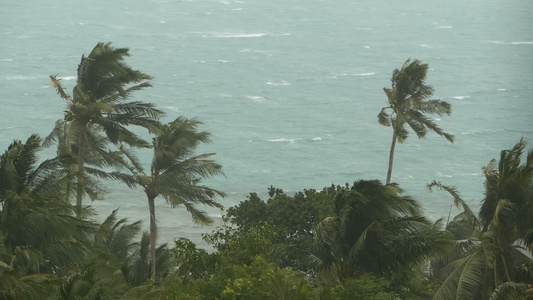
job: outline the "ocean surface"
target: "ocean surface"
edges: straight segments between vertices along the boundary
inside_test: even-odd
[[[271,184],[290,193],[307,188],[317,188],[363,179],[385,180],[392,129],[378,125],[376,116],[387,100],[382,88],[390,86],[391,72],[409,58],[417,58],[431,66],[427,82],[435,88],[435,98],[451,102],[453,115],[435,119],[442,128],[456,136],[453,144],[432,133],[420,141],[413,133],[405,144],[397,145],[393,180],[421,202],[427,215],[433,219],[447,217],[453,199],[443,192],[427,192],[426,185],[433,180],[456,186],[464,198],[476,208],[483,197],[483,178],[481,167],[523,138],[533,146],[533,1],[510,0],[428,1],[282,0],[184,0],[48,1],[29,0],[25,1],[2,1],[0,14],[0,152],[15,139],[25,140],[32,132],[46,137],[67,106],[50,85],[49,75],[58,74],[68,91],[75,85],[76,69],[82,54],[88,54],[99,41],[112,42],[114,46],[131,48],[128,64],[155,77],[150,88],[137,93],[132,99],[153,102],[167,114],[166,122],[181,116],[196,117],[205,123],[200,129],[212,132],[213,143],[200,147],[200,152],[217,152],[216,160],[223,165],[226,176],[208,180],[207,184],[226,192],[228,197],[219,201],[228,208],[246,199],[249,191],[264,195]],[[92,203],[102,219],[117,207],[121,216],[133,221],[142,219],[147,229],[149,212],[143,190],[131,190],[120,184],[109,181],[106,199]],[[193,224],[183,207],[172,209],[160,198],[156,208],[161,242],[170,242],[180,235],[199,242],[200,234],[214,229]],[[151,153],[144,151],[139,154],[148,166]],[[221,211],[208,209],[219,224]],[[41,153],[42,157],[51,157],[55,151],[49,149]]]

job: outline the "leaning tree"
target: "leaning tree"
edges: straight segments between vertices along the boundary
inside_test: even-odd
[[[157,132],[159,125],[158,119],[164,114],[152,104],[139,101],[127,101],[133,92],[151,86],[148,81],[152,76],[131,68],[123,60],[129,56],[129,48],[113,48],[110,43],[98,43],[87,57],[82,56],[77,72],[77,82],[70,96],[65,92],[59,79],[55,76],[50,76],[53,84],[61,98],[67,101],[67,107],[64,113],[64,119],[55,125],[63,130],[54,130],[48,140],[55,140],[64,139],[63,146],[77,157],[77,173],[76,212],[79,217],[81,212],[87,159],[91,155],[94,162],[99,155],[103,159],[100,163],[110,165],[118,165],[113,163],[105,141],[118,145],[126,145],[136,147],[149,147],[148,143],[130,130],[128,126],[133,125],[145,128],[152,132]],[[93,170],[95,175],[105,176],[104,173]],[[56,134],[63,131],[63,135]]]
[[[452,143],[455,136],[445,132],[427,115],[436,114],[440,116],[451,114],[451,104],[437,99],[427,100],[433,96],[433,88],[425,83],[428,69],[428,64],[423,64],[417,59],[414,60],[408,59],[403,65],[400,70],[394,69],[391,80],[392,84],[391,88],[383,88],[388,98],[389,106],[383,107],[378,116],[378,120],[381,125],[392,127],[393,131],[393,136],[390,150],[389,161],[386,183],[390,185],[396,142],[403,143],[408,137],[407,125],[416,133],[419,138],[423,138],[429,130],[433,131],[444,137]]]

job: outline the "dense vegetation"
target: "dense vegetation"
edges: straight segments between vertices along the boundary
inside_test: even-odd
[[[433,222],[424,216],[417,200],[409,196],[395,183],[382,184],[379,180],[357,180],[351,184],[331,185],[321,190],[309,189],[290,195],[275,187],[268,188],[268,199],[262,199],[254,192],[238,205],[227,209],[223,224],[202,237],[213,249],[208,251],[183,238],[177,238],[172,245],[157,245],[157,228],[154,200],[161,195],[172,207],[183,205],[197,223],[209,224],[212,220],[195,205],[221,206],[216,200],[225,194],[202,184],[201,180],[221,173],[221,166],[212,160],[214,153],[195,154],[198,144],[209,142],[209,133],[198,130],[200,121],[179,117],[167,124],[159,123],[163,113],[152,104],[127,100],[132,92],[149,86],[150,76],[132,69],[123,62],[129,51],[99,43],[87,57],[83,57],[78,68],[78,80],[71,96],[65,92],[58,78],[51,76],[53,86],[67,103],[64,119],[57,122],[50,135],[43,140],[34,134],[24,141],[15,140],[0,157],[0,299],[359,299],[374,300],[397,299],[533,299],[533,150],[526,153],[526,143],[522,140],[484,167],[485,189],[479,212],[472,211],[455,188],[439,182],[429,183],[428,188],[446,191],[461,212],[450,220]],[[427,67],[415,59],[393,73],[393,88],[385,89],[390,105],[380,115],[381,123],[394,128],[391,158],[396,139],[403,141],[408,135],[403,127],[406,123],[422,138],[428,129],[453,139],[438,128],[423,113],[450,114],[450,105],[438,100],[424,101],[433,91],[423,81]],[[150,231],[141,234],[141,223],[118,218],[116,209],[101,223],[94,221],[90,206],[82,205],[83,197],[103,197],[100,179],[118,180],[133,188],[141,187],[145,193],[150,221]],[[139,162],[133,149],[139,147],[151,148],[154,154],[151,162]],[[57,146],[57,156],[40,162],[36,159],[41,148]],[[130,124],[146,128],[153,137],[151,144],[129,130]],[[416,95],[398,89],[407,82],[421,84]],[[416,71],[414,79],[408,76],[411,69]],[[150,172],[142,167],[149,163]]]

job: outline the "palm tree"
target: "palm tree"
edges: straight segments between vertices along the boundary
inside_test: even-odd
[[[419,138],[424,138],[429,129],[444,137],[452,143],[454,140],[454,136],[445,132],[430,118],[426,114],[451,115],[451,104],[444,101],[434,99],[428,100],[433,94],[433,88],[425,83],[428,69],[428,64],[423,64],[418,60],[412,60],[408,59],[403,65],[400,70],[394,69],[391,80],[392,84],[392,88],[383,88],[388,98],[389,106],[383,107],[378,116],[378,120],[381,125],[393,127],[393,137],[390,150],[389,161],[386,184],[390,184],[394,157],[394,153],[396,142],[402,143],[408,138],[408,132],[406,128],[406,124],[416,133]]]
[[[446,265],[442,268],[447,276],[433,299],[487,299],[492,294],[493,299],[511,299],[511,295],[516,292],[518,286],[525,292],[525,285],[518,284],[533,281],[533,267],[531,234],[533,226],[533,151],[529,151],[525,163],[521,164],[521,160],[526,144],[522,139],[512,148],[501,152],[500,160],[497,165],[494,159],[484,168],[485,182],[485,197],[482,202],[478,218],[475,219],[473,235],[466,241],[457,241],[457,245],[461,245],[462,256],[451,255],[454,259],[448,260]]]
[[[396,274],[404,268],[410,269],[423,264],[431,257],[449,246],[448,239],[439,232],[439,222],[433,224],[423,216],[418,203],[413,199],[402,194],[402,190],[396,184],[384,185],[376,180],[368,181],[362,180],[354,183],[352,187],[338,194],[335,200],[335,214],[323,220],[317,228],[316,249],[311,259],[315,261],[319,271],[340,283],[368,272],[372,272],[379,276]]]
[[[41,149],[39,136],[31,135],[24,144],[20,141],[14,141],[0,158],[0,260],[5,261],[1,273],[8,278],[19,276],[30,283],[34,280],[54,279],[47,275],[37,276],[41,273],[47,273],[61,276],[72,266],[83,260],[88,251],[88,237],[94,230],[94,224],[74,217],[74,207],[64,199],[66,184],[65,175],[61,166],[71,158],[56,157],[37,164],[37,151]],[[9,259],[3,257],[2,252],[8,253]]]
[[[151,132],[157,132],[159,124],[157,120],[163,113],[155,108],[153,104],[136,101],[126,102],[127,98],[135,91],[151,86],[147,80],[152,79],[149,75],[130,68],[123,60],[129,55],[129,50],[125,48],[114,48],[108,43],[98,43],[87,57],[82,56],[77,73],[77,83],[70,95],[66,94],[58,78],[50,75],[52,83],[61,97],[67,101],[67,107],[63,122],[59,122],[59,127],[66,123],[65,145],[68,150],[76,149],[77,163],[77,176],[76,213],[80,216],[82,205],[85,165],[88,155],[104,154],[101,143],[102,139],[97,133],[102,131],[112,144],[123,144],[135,147],[147,147],[148,143],[127,128],[130,125],[140,126],[147,129]],[[59,139],[58,135],[52,135],[51,139]]]
[[[140,164],[136,163],[136,158],[127,153],[126,154],[134,164],[134,175],[115,174],[116,177],[121,176],[122,180],[131,187],[139,185],[143,188],[147,196],[150,216],[150,255],[152,280],[155,280],[156,270],[156,254],[157,230],[155,210],[155,199],[160,195],[173,207],[183,205],[191,215],[194,222],[202,224],[209,224],[213,221],[206,213],[196,208],[194,204],[201,204],[216,207],[222,207],[216,200],[217,196],[224,197],[225,193],[200,184],[201,180],[212,176],[222,174],[221,166],[209,158],[216,153],[208,153],[195,155],[195,150],[200,143],[210,143],[210,134],[204,131],[200,132],[196,129],[202,123],[194,119],[179,117],[173,121],[163,126],[160,133],[152,139],[152,144],[154,153],[151,165],[150,174],[146,174]]]
[[[133,287],[141,285],[150,279],[149,250],[149,235],[144,233],[140,242],[133,241],[138,238],[141,230],[141,221],[130,223],[125,218],[118,220],[117,215],[117,210],[113,210],[111,214],[100,224],[93,237],[92,252],[84,262],[80,262],[78,269],[82,270],[61,278],[62,284],[61,293],[62,299],[117,299]],[[159,272],[168,271],[170,264],[170,253],[165,244],[158,248],[157,259]]]
[[[78,146],[69,140],[67,135],[69,130],[70,124],[62,120],[57,120],[55,126],[52,131],[43,141],[43,147],[50,147],[57,141],[57,146],[56,153],[58,157],[71,157],[74,159],[62,160],[62,167],[66,175],[66,188],[65,199],[70,202],[71,196],[75,197],[81,191],[83,196],[87,196],[92,200],[98,199],[107,192],[94,177],[103,178],[109,178],[113,179],[111,174],[103,170],[106,168],[122,169],[129,164],[124,158],[121,151],[116,150],[114,151],[108,149],[110,142],[108,138],[99,133],[99,127],[93,124],[88,126],[89,135],[93,137],[92,142],[87,148],[85,156],[83,183],[78,187],[77,177],[77,160],[74,154],[78,153]]]

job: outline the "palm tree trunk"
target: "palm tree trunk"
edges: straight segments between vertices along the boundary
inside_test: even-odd
[[[503,263],[506,274],[507,280],[508,282],[512,282],[511,281],[508,269],[506,262],[506,260],[503,254],[500,254],[502,260],[502,264]]]
[[[79,146],[78,153],[78,176],[76,200],[76,215],[79,219],[81,217],[82,205],[83,190],[84,180],[84,174],[85,144],[85,140],[83,136],[82,137],[79,141],[78,146]]]
[[[390,184],[391,180],[391,176],[393,167],[394,154],[396,142],[397,139],[395,134],[393,132],[393,138],[390,150],[389,159],[388,170],[387,174],[386,183],[387,185]]]
[[[148,197],[149,210],[150,216],[150,250],[151,272],[151,280],[155,282],[156,274],[156,249],[157,233],[157,229],[155,211],[155,207],[154,203],[155,197]]]

